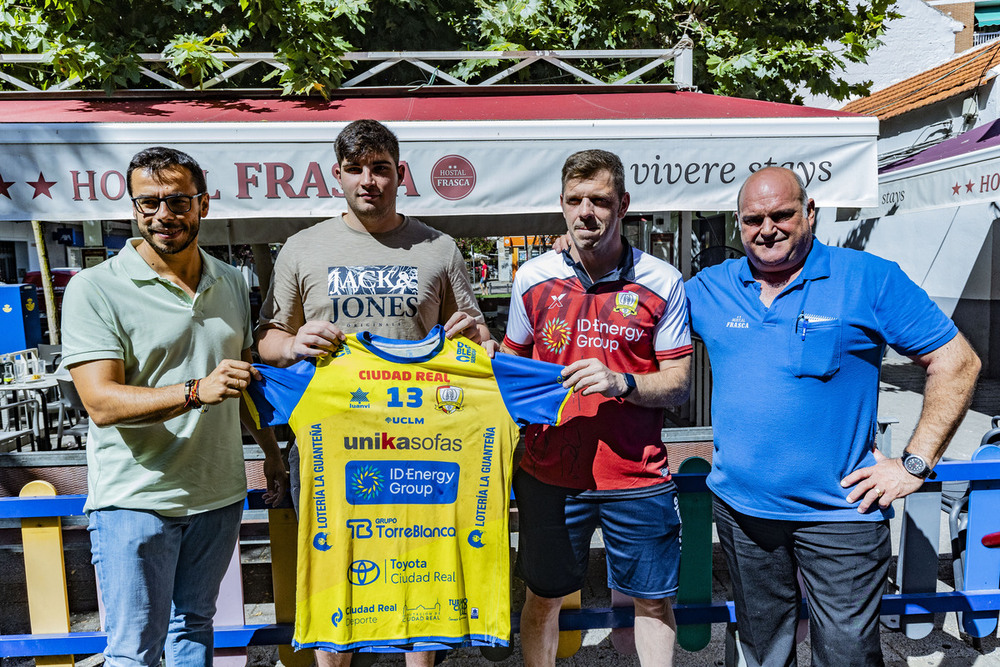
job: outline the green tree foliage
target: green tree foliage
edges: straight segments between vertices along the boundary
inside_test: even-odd
[[[485,255],[488,257],[496,254],[497,250],[496,242],[498,237],[455,237],[455,242],[463,256],[467,259],[471,259],[476,255]]]
[[[170,60],[160,67],[196,87],[228,66],[219,56],[234,52],[274,52],[285,69],[279,72],[237,75],[233,85],[258,85],[273,78],[285,94],[328,94],[340,84],[350,67],[337,57],[347,51],[608,49],[669,48],[688,37],[695,47],[695,84],[704,92],[794,103],[798,87],[840,99],[867,92],[866,85],[848,84],[836,74],[844,63],[863,61],[892,17],[893,0],[745,0],[709,1],[653,0],[182,0],[0,0],[0,52],[41,54],[61,78],[75,77],[108,90],[147,85],[140,75],[140,53],[161,53]],[[473,81],[509,66],[510,62],[478,61],[453,65],[451,74]],[[612,80],[635,64],[594,60],[575,64],[603,80]],[[55,84],[51,69],[4,65],[13,74],[41,88]],[[569,75],[544,63],[519,72],[519,77],[556,83],[573,82]],[[424,83],[429,75],[412,69],[383,74],[385,84]],[[646,74],[645,83],[671,81],[670,69],[660,68]]]

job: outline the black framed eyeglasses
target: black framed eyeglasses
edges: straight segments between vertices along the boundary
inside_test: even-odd
[[[192,207],[193,200],[207,193],[201,192],[194,195],[175,194],[160,198],[150,196],[132,197],[131,200],[137,212],[148,215],[155,214],[159,209],[161,202],[165,202],[169,211],[175,214],[183,214],[189,212]]]

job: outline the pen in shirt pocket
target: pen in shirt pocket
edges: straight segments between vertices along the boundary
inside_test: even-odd
[[[802,310],[796,321],[796,330],[798,331],[801,326],[801,340],[804,341],[805,339],[809,320]]]

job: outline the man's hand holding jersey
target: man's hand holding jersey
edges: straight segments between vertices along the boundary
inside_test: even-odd
[[[628,374],[612,370],[598,360],[591,358],[575,361],[565,367],[562,374],[564,388],[586,395],[599,393],[609,398],[618,398],[646,407],[666,407],[680,404],[687,400],[690,386],[690,356],[685,356],[679,359],[668,359],[659,361],[659,370],[644,374]]]

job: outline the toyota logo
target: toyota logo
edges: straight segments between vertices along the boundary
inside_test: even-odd
[[[378,579],[380,572],[378,565],[375,562],[367,560],[358,560],[351,563],[348,574],[348,578],[351,584],[361,586],[367,585],[373,583]]]

